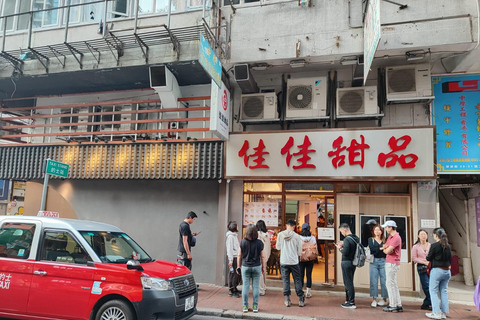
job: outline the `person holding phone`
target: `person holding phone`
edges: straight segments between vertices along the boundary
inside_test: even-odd
[[[192,262],[193,258],[191,252],[191,247],[195,246],[196,242],[195,236],[199,233],[192,233],[190,227],[193,223],[197,217],[196,212],[190,211],[184,221],[180,224],[179,229],[179,240],[178,249],[179,253],[177,256],[177,261],[186,267],[191,270],[192,268]]]

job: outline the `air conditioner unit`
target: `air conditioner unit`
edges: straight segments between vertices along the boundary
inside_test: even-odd
[[[405,98],[420,98],[433,96],[432,95],[430,72],[430,66],[427,64],[422,64],[418,65],[412,65],[389,67],[386,68],[386,85],[387,101],[399,101]]]
[[[366,87],[341,88],[337,89],[337,116],[361,115],[376,114],[378,113],[377,93],[377,86],[370,86]]]
[[[241,100],[241,120],[264,119],[272,119],[270,120],[278,119],[277,102],[277,97],[275,92],[267,92],[269,93],[247,94],[242,95]]]
[[[181,95],[180,89],[176,78],[172,72],[164,65],[159,66],[150,66],[149,71],[150,81],[150,85],[159,95],[163,108],[176,108],[178,103],[177,100]]]
[[[303,118],[322,117],[326,116],[327,88],[327,77],[314,77],[310,78],[288,79],[287,86],[287,97],[286,118]]]
[[[93,116],[89,115],[83,115],[85,114],[93,112],[94,107],[85,107],[87,108],[82,108],[78,110],[78,121],[79,126],[72,127],[72,129],[76,128],[75,129],[81,132],[87,131],[89,132],[94,131],[96,130],[92,130],[93,125],[81,125],[79,124],[93,122],[94,118]]]

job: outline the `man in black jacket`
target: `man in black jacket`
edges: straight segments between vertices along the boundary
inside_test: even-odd
[[[343,308],[356,309],[355,300],[355,293],[353,281],[354,279],[354,274],[356,270],[356,266],[353,265],[354,256],[356,251],[356,247],[360,240],[357,236],[351,233],[350,226],[346,223],[342,223],[339,228],[340,233],[344,236],[344,241],[336,244],[342,254],[342,261],[341,263],[343,279],[344,284],[346,293],[346,301],[341,305]]]

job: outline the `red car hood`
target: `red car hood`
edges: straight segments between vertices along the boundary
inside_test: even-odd
[[[143,273],[145,276],[156,277],[164,279],[167,279],[182,276],[190,273],[189,269],[179,264],[166,261],[158,260],[153,262],[143,263],[141,265],[144,269]]]

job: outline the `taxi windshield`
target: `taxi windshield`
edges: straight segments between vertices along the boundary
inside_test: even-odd
[[[117,232],[87,231],[80,231],[81,234],[86,240],[101,260],[102,262],[123,264],[132,259],[137,260],[140,262],[149,262],[153,260],[142,248],[125,233]]]

